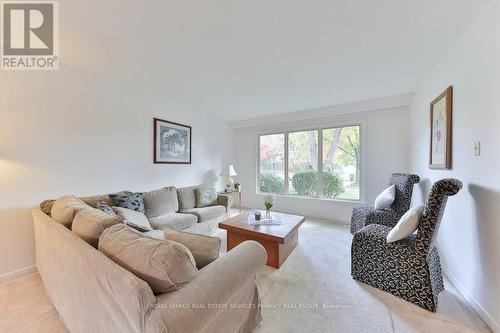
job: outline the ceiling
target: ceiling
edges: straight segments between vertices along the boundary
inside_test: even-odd
[[[484,6],[487,0],[284,0],[154,1],[108,0],[60,1],[61,60],[64,66],[76,68],[132,83],[191,109],[215,113],[225,120],[234,121],[406,93],[414,90],[424,74],[430,71],[439,62]]]

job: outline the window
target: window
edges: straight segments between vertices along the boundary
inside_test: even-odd
[[[288,143],[288,177],[290,182],[288,193],[292,195],[309,196],[313,197],[318,195],[318,140],[318,130],[312,131],[294,132],[288,134],[289,138]]]
[[[324,181],[324,196],[348,200],[360,200],[360,182],[361,170],[360,162],[361,158],[360,149],[360,126],[354,126],[324,129],[323,132],[323,161],[322,165]],[[340,182],[343,186],[336,186]]]
[[[360,186],[361,180],[361,154],[360,125],[348,126],[282,133],[260,136],[259,141],[259,186],[260,192],[282,194],[293,196],[312,197],[348,200],[361,200]]]
[[[260,154],[260,191],[267,193],[276,193],[280,194],[285,193],[285,167],[284,163],[285,159],[285,134],[277,134],[273,135],[260,136],[260,146],[259,150]]]

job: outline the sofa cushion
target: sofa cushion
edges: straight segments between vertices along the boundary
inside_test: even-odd
[[[164,240],[165,238],[165,232],[162,230],[154,230],[155,229],[146,232],[142,232],[142,235],[145,236],[161,240]]]
[[[99,238],[105,229],[122,222],[118,216],[112,216],[98,209],[89,207],[78,210],[73,221],[71,229],[76,235],[97,249]]]
[[[212,219],[222,216],[226,213],[226,209],[224,206],[218,205],[216,206],[211,206],[207,207],[197,208],[188,209],[181,211],[182,213],[191,214],[192,214],[198,217],[198,222],[205,222]]]
[[[103,253],[109,258],[118,264],[148,283],[155,294],[156,293],[171,292],[179,289],[193,278],[197,271],[194,259],[189,251],[184,245],[174,242],[166,240],[160,240],[144,236],[139,232],[121,224],[109,228],[101,235],[98,248]]]
[[[78,198],[80,199],[85,203],[90,206],[96,208],[98,203],[103,201],[110,205],[113,203],[107,194],[103,194],[105,195],[101,195]],[[56,200],[50,199],[51,200],[46,200],[41,203],[40,206],[41,210],[46,214],[50,216],[52,208]]]
[[[88,205],[94,208],[97,208],[97,204],[100,202],[104,202],[109,205],[111,206],[112,205],[112,201],[108,194],[104,194],[100,195],[91,196],[83,197],[79,198]]]
[[[196,197],[195,193],[197,186],[192,186],[194,187],[188,187],[180,188],[177,190],[178,194],[179,205],[179,209],[182,210],[194,208],[196,207]]]
[[[160,189],[148,192],[144,192],[144,198],[145,214],[148,219],[160,216],[165,214],[178,212],[179,208],[177,193],[177,189],[174,187],[166,187]]]
[[[120,192],[121,193],[108,194],[112,201],[112,205],[115,206],[129,209],[137,211],[143,213],[145,212],[144,206],[144,202],[143,193]]]
[[[73,195],[68,195],[59,198],[55,201],[52,207],[51,212],[51,217],[58,222],[70,229],[74,218],[78,210],[91,207],[86,204],[80,199]]]
[[[113,209],[118,216],[123,222],[125,224],[139,231],[143,232],[152,230],[151,226],[148,220],[144,214],[140,212],[125,208],[115,206]]]
[[[197,216],[191,214],[171,213],[170,214],[166,214],[155,218],[149,219],[149,224],[155,229],[161,230],[170,229],[181,230],[193,226],[198,220]]]
[[[197,268],[200,269],[217,259],[219,256],[219,252],[221,244],[220,238],[177,231],[168,229],[164,233],[165,239],[177,242],[186,246],[192,254],[195,260]]]
[[[197,207],[202,207],[213,206],[218,204],[218,199],[217,192],[215,189],[211,188],[197,188],[195,192],[196,193]]]

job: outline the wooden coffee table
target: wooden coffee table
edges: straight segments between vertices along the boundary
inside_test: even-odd
[[[247,225],[247,219],[250,213],[247,212],[233,217],[223,222],[219,223],[219,228],[227,230],[227,249],[228,251],[244,241],[251,240],[259,242],[265,249],[267,253],[267,265],[275,268],[279,268],[294,249],[298,243],[298,229],[306,219],[302,216],[299,216],[281,213],[272,212],[273,218],[282,221],[282,225],[256,226],[251,226]]]

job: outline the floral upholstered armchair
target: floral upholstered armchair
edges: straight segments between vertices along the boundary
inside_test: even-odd
[[[376,210],[375,208],[366,206],[354,208],[352,213],[351,222],[351,233],[353,234],[369,224],[379,224],[391,227],[394,227],[402,216],[407,212],[410,206],[413,190],[413,186],[420,181],[420,176],[412,174],[393,173],[390,178],[389,185],[395,185],[396,188],[395,199],[391,207],[383,210]]]
[[[462,187],[462,183],[456,179],[441,179],[434,184],[429,195],[417,233],[399,241],[387,243],[386,238],[392,228],[386,226],[374,224],[367,226],[355,234],[352,243],[352,252],[351,275],[355,280],[365,283],[413,303],[425,309],[435,312],[438,304],[438,295],[444,288],[439,255],[435,244],[437,235],[448,197],[456,194]]]

